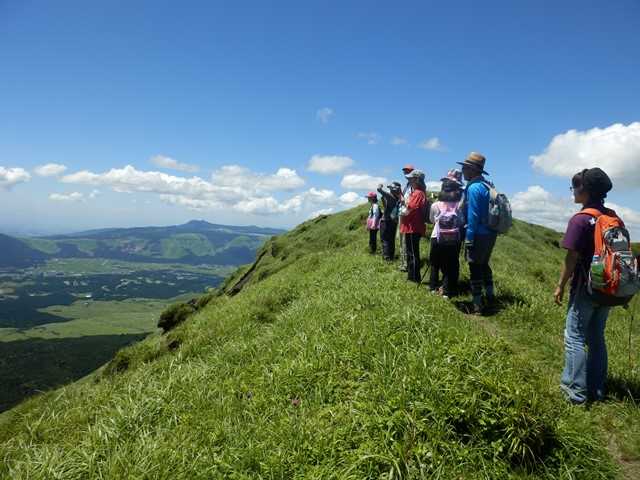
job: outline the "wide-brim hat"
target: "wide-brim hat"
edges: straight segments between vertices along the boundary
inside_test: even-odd
[[[400,190],[402,189],[402,185],[398,182],[393,182],[386,187],[393,191],[396,190]]]
[[[458,164],[464,166],[468,166],[475,169],[479,171],[485,175],[490,175],[488,172],[484,170],[486,159],[482,154],[475,152],[470,152],[466,159],[462,162],[455,162]]]
[[[419,179],[424,180],[425,176],[425,173],[419,170],[413,170],[404,176],[407,179],[415,178]]]
[[[444,177],[439,180],[442,182],[447,182],[447,181],[455,183],[461,187],[463,186],[462,177],[462,172],[458,169],[453,169],[448,171],[447,176]]]

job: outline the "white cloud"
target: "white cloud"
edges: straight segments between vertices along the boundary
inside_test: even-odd
[[[379,143],[381,139],[380,135],[374,132],[361,132],[357,134],[358,138],[366,140],[368,145],[374,145]]]
[[[39,176],[46,177],[58,176],[65,172],[68,169],[65,165],[53,163],[49,163],[47,164],[38,166],[34,169],[34,173]]]
[[[442,182],[438,181],[429,181],[427,182],[426,183],[426,188],[428,192],[438,192],[441,190],[442,186]]]
[[[328,215],[334,213],[334,208],[327,208],[323,209],[317,210],[311,213],[308,217],[308,219],[313,219],[323,215]]]
[[[314,204],[332,204],[337,203],[338,200],[334,191],[326,189],[317,189],[312,187],[306,192],[301,195],[308,202]]]
[[[564,231],[570,217],[579,210],[578,206],[574,204],[570,197],[562,198],[553,196],[550,192],[546,191],[543,187],[537,185],[531,186],[524,192],[518,192],[511,199],[511,204],[514,216],[528,222],[548,227],[558,231]]]
[[[635,122],[626,126],[622,124],[615,124],[605,128],[595,128],[585,131],[570,130],[553,138],[542,154],[530,156],[530,160],[534,168],[549,175],[568,177],[585,168],[600,167],[612,178],[615,187],[627,187],[632,188],[640,186],[640,122]]]
[[[316,113],[316,117],[321,123],[326,124],[329,122],[334,113],[333,109],[326,107],[319,109]]]
[[[10,190],[14,186],[20,183],[28,182],[31,178],[31,176],[25,169],[17,167],[13,168],[7,168],[0,166],[0,189]]]
[[[161,201],[170,205],[178,206],[188,208],[188,209],[198,211],[219,209],[223,207],[223,205],[213,200],[193,198],[181,195],[163,194],[159,196]]]
[[[295,196],[285,201],[279,201],[273,197],[269,196],[270,197],[252,198],[240,201],[233,207],[238,211],[245,214],[264,215],[292,213],[297,213],[302,209],[303,199],[299,196]]]
[[[422,149],[434,151],[446,151],[446,147],[443,145],[438,137],[434,137],[426,139],[417,146]]]
[[[115,168],[103,173],[95,173],[86,170],[63,176],[61,180],[64,183],[81,184],[111,187],[114,191],[127,193],[138,192],[147,192],[163,194],[173,194],[191,196],[197,196],[207,194],[215,194],[221,196],[227,196],[231,198],[238,194],[237,190],[214,185],[198,177],[185,178],[154,171],[141,171],[130,165],[123,168]]]
[[[387,184],[387,178],[373,176],[366,174],[359,174],[349,174],[344,176],[341,182],[341,186],[346,189],[363,190],[375,190],[379,184]]]
[[[361,195],[355,192],[348,192],[343,194],[339,198],[340,202],[344,205],[350,207],[365,203],[368,201]]]
[[[199,166],[179,162],[172,158],[165,156],[161,155],[157,155],[149,159],[151,163],[160,168],[169,169],[191,173],[199,171]]]
[[[347,156],[323,155],[315,155],[310,158],[307,168],[311,171],[322,174],[332,174],[339,173],[352,166],[354,163],[353,159]]]
[[[625,225],[630,232],[632,238],[632,242],[636,242],[640,241],[640,212],[639,212],[627,207],[621,206],[615,203],[607,202],[606,206],[616,211],[616,212],[622,219],[625,223]]]
[[[91,199],[94,199],[101,194],[100,190],[94,189],[89,195],[88,197]]]
[[[398,146],[403,145],[407,145],[408,143],[407,139],[403,137],[394,136],[391,140],[391,144],[394,145]]]
[[[571,217],[581,209],[581,205],[575,204],[571,197],[558,197],[553,195],[540,186],[530,186],[527,191],[516,193],[511,200],[511,204],[514,216],[518,218],[534,224],[542,225],[560,232],[564,232]],[[633,242],[640,237],[640,213],[630,208],[607,202],[606,206],[615,210],[623,220],[630,231]]]
[[[236,165],[226,165],[213,173],[211,178],[214,185],[233,188],[240,188],[252,192],[292,191],[304,186],[305,182],[297,173],[296,171],[288,168],[279,168],[275,174],[262,174],[253,172],[247,168]]]
[[[70,202],[79,202],[84,200],[84,195],[79,192],[73,192],[68,194],[62,194],[54,193],[49,195],[49,199],[53,201]]]

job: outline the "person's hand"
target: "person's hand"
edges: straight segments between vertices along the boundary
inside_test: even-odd
[[[465,257],[467,261],[471,261],[473,246],[473,242],[468,240],[467,239],[464,243],[464,249]]]
[[[559,285],[558,285],[554,293],[554,300],[556,305],[562,305],[563,298],[564,294],[564,287]]]

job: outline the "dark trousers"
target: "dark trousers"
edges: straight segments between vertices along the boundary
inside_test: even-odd
[[[378,230],[369,230],[369,245],[370,253],[374,254],[375,252],[376,254],[377,246],[377,238]]]
[[[457,294],[460,266],[459,256],[461,243],[446,245],[438,244],[437,238],[431,238],[430,258],[430,288],[434,290],[438,287],[440,271],[443,276],[443,295],[452,296]]]
[[[383,258],[386,260],[393,260],[395,257],[395,247],[396,239],[397,223],[391,220],[383,219],[381,222],[380,235],[381,233],[382,248]]]
[[[489,264],[490,260],[497,238],[496,234],[490,234],[488,235],[476,235],[472,249],[467,251],[467,259],[469,263],[471,287],[474,302],[478,303],[481,299],[484,287],[487,297],[494,297],[494,286],[492,269]]]
[[[407,262],[408,280],[413,282],[420,283],[421,279],[420,264],[420,241],[421,235],[418,233],[405,233],[405,239]]]

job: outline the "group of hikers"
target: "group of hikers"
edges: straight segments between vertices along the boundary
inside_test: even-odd
[[[386,187],[379,185],[377,191],[366,194],[370,205],[367,221],[370,253],[376,253],[378,231],[382,242],[382,256],[387,262],[395,259],[396,233],[399,226],[400,248],[400,270],[407,271],[408,281],[421,283],[420,238],[425,236],[427,223],[432,224],[429,258],[429,291],[447,298],[457,295],[461,252],[469,265],[473,315],[482,315],[486,307],[493,305],[496,299],[490,259],[499,233],[505,233],[511,225],[511,209],[505,196],[497,193],[493,184],[486,179],[485,156],[472,151],[461,164],[461,169],[452,169],[441,180],[441,189],[432,203],[427,195],[425,173],[407,164],[402,170],[407,183],[404,187],[398,182],[393,182]],[[611,307],[628,305],[631,299],[640,289],[640,257],[634,257],[628,232],[621,218],[612,210],[605,207],[605,199],[614,186],[607,174],[600,167],[581,170],[572,178],[570,187],[576,204],[582,205],[582,209],[570,219],[561,246],[567,250],[559,281],[553,296],[556,303],[561,306],[566,287],[570,283],[569,302],[564,331],[565,347],[565,363],[560,386],[567,399],[575,405],[604,399],[607,373],[607,350],[605,340],[605,326]]]
[[[421,283],[420,238],[425,236],[427,223],[433,224],[430,242],[429,263],[430,270],[429,291],[447,298],[457,295],[460,270],[460,254],[464,245],[465,259],[469,262],[473,300],[473,314],[481,315],[484,307],[492,305],[495,300],[492,270],[489,263],[499,230],[489,228],[488,221],[493,185],[486,180],[485,157],[478,152],[471,152],[463,162],[458,162],[462,169],[452,169],[441,180],[441,189],[435,202],[431,202],[426,193],[425,173],[411,165],[405,165],[402,170],[407,183],[404,188],[399,182],[393,182],[384,189],[383,185],[378,185],[379,201],[376,192],[369,192],[367,196],[370,206],[367,222],[370,237],[369,244],[371,253],[377,252],[377,236],[380,231],[383,259],[393,261],[395,257],[396,234],[399,225],[400,247],[400,269],[407,272],[409,282]],[[510,210],[505,210],[506,222],[510,224]],[[443,279],[440,285],[440,273]]]

